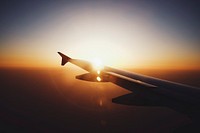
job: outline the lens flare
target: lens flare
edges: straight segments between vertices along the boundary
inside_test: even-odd
[[[100,70],[97,70],[97,71],[98,76],[101,72]]]
[[[101,80],[101,78],[99,76],[95,79],[98,79],[96,80],[100,82]]]

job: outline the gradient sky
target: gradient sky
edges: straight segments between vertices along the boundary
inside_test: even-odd
[[[8,0],[0,2],[0,57],[1,61],[0,66],[28,66],[39,67],[41,66],[52,67],[60,65],[60,58],[56,52],[60,51],[74,58],[78,58],[86,60],[92,60],[98,57],[104,64],[116,67],[137,68],[145,68],[196,69],[200,69],[200,8],[200,4],[196,1],[161,0],[155,0],[150,2],[149,0],[137,0],[133,1],[123,0],[124,1],[116,0],[78,1],[50,0]]]

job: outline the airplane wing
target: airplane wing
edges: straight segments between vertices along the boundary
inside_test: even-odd
[[[120,70],[113,68],[105,66],[102,70],[98,70],[94,69],[92,63],[82,60],[77,59],[73,59],[65,55],[60,52],[57,53],[62,57],[61,65],[65,65],[68,61],[69,62],[89,72],[88,73],[76,76],[77,79],[95,82],[111,82],[132,92],[132,93],[117,97],[112,99],[112,102],[116,103],[129,105],[146,106],[164,106],[169,107],[178,111],[189,114],[199,113],[200,109],[200,88],[198,88],[178,83],[173,82],[152,77]]]

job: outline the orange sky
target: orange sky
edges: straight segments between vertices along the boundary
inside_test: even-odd
[[[107,6],[100,7],[99,5],[95,7],[88,6],[74,5],[69,8],[57,9],[54,13],[48,14],[38,23],[32,22],[33,26],[10,35],[7,38],[0,41],[0,60],[1,58],[0,66],[25,67],[59,67],[60,63],[60,58],[56,52],[60,51],[73,58],[77,58],[91,61],[95,58],[99,59],[106,65],[118,68],[143,68],[176,69],[200,69],[200,55],[198,43],[189,38],[186,38],[178,34],[172,30],[158,24],[154,19],[153,14],[147,10],[137,8],[133,10],[128,5],[124,4],[125,5],[116,5],[111,7]]]

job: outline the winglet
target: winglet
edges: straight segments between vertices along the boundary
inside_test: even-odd
[[[57,53],[62,57],[61,65],[64,66],[71,58],[65,55],[60,52]]]

